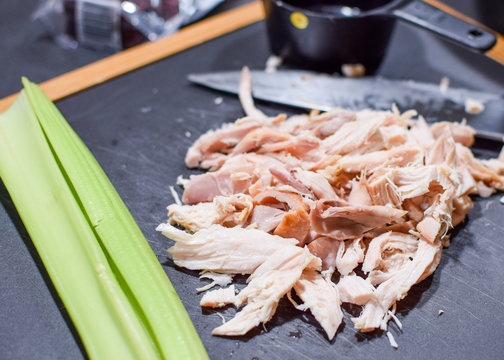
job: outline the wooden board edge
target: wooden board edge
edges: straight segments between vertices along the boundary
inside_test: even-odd
[[[264,19],[264,9],[261,1],[257,0],[252,2],[213,16],[182,29],[170,36],[152,42],[144,43],[92,63],[48,80],[39,85],[51,100],[56,101],[84,90],[103,83],[109,80],[160,60],[174,54],[226,34]],[[0,100],[0,112],[6,110],[15,100],[19,94],[15,93]]]

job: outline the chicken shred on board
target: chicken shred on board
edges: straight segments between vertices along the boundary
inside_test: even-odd
[[[364,110],[356,112],[338,109],[323,113],[317,111],[289,117],[282,114],[270,118],[255,108],[250,92],[250,73],[245,69],[240,90],[240,98],[247,116],[201,135],[187,152],[185,160],[188,167],[210,170],[184,181],[183,205],[173,204],[168,207],[168,221],[156,228],[176,243],[168,250],[177,266],[210,273],[207,277],[217,279],[222,274],[221,286],[227,286],[233,274],[249,275],[247,284],[239,293],[234,285],[207,291],[201,300],[201,307],[220,307],[231,304],[240,309],[234,318],[214,329],[213,334],[221,336],[243,335],[271,319],[281,298],[285,296],[300,310],[309,310],[331,340],[343,320],[342,302],[362,306],[362,314],[351,319],[356,329],[364,332],[381,329],[386,331],[397,302],[406,296],[411,287],[434,272],[440,260],[443,246],[449,245],[449,230],[463,222],[473,204],[470,195],[488,196],[504,189],[504,148],[498,158],[486,160],[476,159],[469,148],[473,143],[475,131],[465,123],[440,122],[429,124],[413,110],[400,114],[395,106],[389,111]],[[199,290],[204,290],[216,285],[215,281]]]

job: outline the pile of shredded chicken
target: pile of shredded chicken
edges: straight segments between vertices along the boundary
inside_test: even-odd
[[[242,85],[241,99],[247,116],[201,136],[188,150],[185,161],[188,167],[199,167],[209,171],[180,181],[184,188],[182,203],[168,206],[168,221],[157,229],[176,243],[169,251],[178,266],[203,271],[203,277],[215,280],[205,290],[216,284],[222,285],[220,289],[207,291],[200,301],[204,307],[243,306],[234,318],[213,330],[213,335],[230,336],[243,335],[255,327],[272,319],[280,298],[287,296],[296,308],[310,311],[332,340],[343,318],[342,302],[363,306],[360,316],[351,319],[355,327],[363,332],[387,328],[388,321],[393,317],[396,302],[404,298],[411,287],[433,273],[439,263],[443,247],[449,244],[449,230],[462,222],[473,205],[470,195],[489,196],[496,190],[504,190],[504,150],[496,160],[477,160],[469,148],[473,142],[475,130],[463,123],[440,122],[430,125],[412,110],[400,114],[395,107],[390,111],[363,110],[355,113],[340,108],[323,114],[315,111],[305,115],[267,117],[255,108],[250,97],[250,85],[246,80]],[[250,274],[246,287],[239,292],[230,283],[234,274]],[[298,300],[291,298],[294,291]]]

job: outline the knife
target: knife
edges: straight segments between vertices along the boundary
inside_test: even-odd
[[[488,109],[491,105],[491,112],[501,117],[504,112],[504,97],[500,95],[459,88],[450,88],[443,90],[438,84],[434,84],[414,81],[392,80],[378,77],[348,78],[300,70],[281,70],[271,73],[256,70],[251,72],[253,98],[298,108],[327,111],[336,107],[340,107],[356,110],[367,108],[381,110],[390,109],[394,102],[400,110],[415,109],[429,120],[436,118],[461,118],[468,116],[464,111],[466,99],[473,99],[482,103]],[[191,82],[220,91],[237,94],[241,75],[240,70],[208,73],[191,74],[187,77]],[[504,134],[497,132],[476,129],[476,136],[482,139],[504,143]],[[504,119],[500,118],[500,121],[504,124]]]

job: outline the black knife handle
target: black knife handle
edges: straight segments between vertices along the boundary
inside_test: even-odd
[[[492,33],[449,14],[435,7],[420,0],[414,0],[392,10],[392,14],[399,19],[428,30],[444,37],[456,43],[464,45],[470,49],[482,52],[489,50],[496,42],[496,36]]]

